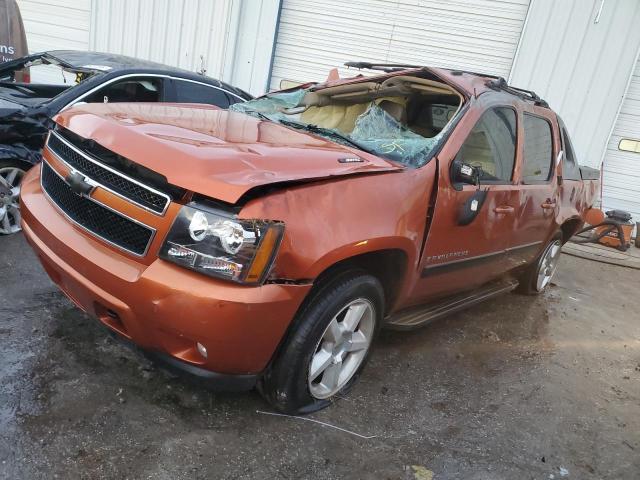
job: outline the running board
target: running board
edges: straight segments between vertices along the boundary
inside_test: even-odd
[[[517,280],[510,280],[497,283],[492,283],[480,288],[480,289],[446,298],[437,302],[408,309],[397,313],[385,319],[384,327],[395,330],[409,330],[421,327],[432,321],[474,305],[499,295],[514,290],[518,285]]]

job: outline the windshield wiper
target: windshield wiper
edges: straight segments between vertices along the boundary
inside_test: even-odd
[[[305,130],[324,136],[339,139],[358,149],[370,154],[372,152],[353,140],[348,136],[341,133],[339,131],[323,127],[313,124],[308,124],[284,119],[280,119],[279,123],[293,128]]]

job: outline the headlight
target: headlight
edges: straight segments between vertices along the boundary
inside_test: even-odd
[[[268,273],[276,254],[283,234],[284,226],[281,222],[258,220],[241,220],[222,212],[212,211],[198,205],[183,206],[175,220],[159,254],[161,258],[210,276],[222,278],[246,284],[260,284]]]

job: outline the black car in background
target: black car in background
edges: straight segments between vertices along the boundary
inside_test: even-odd
[[[0,234],[10,234],[20,230],[20,215],[18,202],[19,186],[24,173],[41,159],[40,155],[51,120],[54,115],[78,103],[153,102],[198,103],[215,105],[222,108],[254,98],[248,93],[215,79],[199,74],[152,62],[114,54],[76,51],[51,51],[27,56],[0,65]]]

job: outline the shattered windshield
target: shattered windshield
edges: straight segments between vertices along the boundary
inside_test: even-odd
[[[359,149],[369,153],[413,167],[419,167],[428,162],[435,147],[446,132],[451,120],[460,107],[461,97],[444,85],[430,85],[436,82],[419,78],[405,77],[396,77],[394,82],[388,85],[368,82],[356,86],[347,84],[320,90],[307,89],[270,94],[248,102],[232,105],[229,109],[277,122],[289,127],[308,131],[338,143]],[[397,80],[404,78],[403,82]]]

